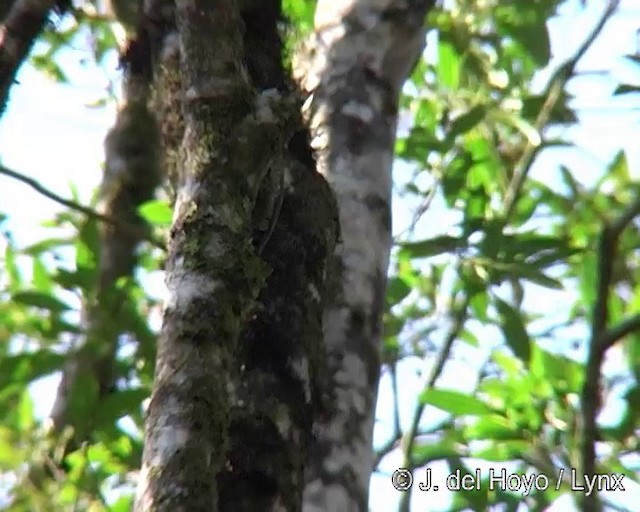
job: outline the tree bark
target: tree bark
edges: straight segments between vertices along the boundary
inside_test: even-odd
[[[373,464],[372,439],[380,361],[379,353],[382,336],[382,315],[385,297],[387,268],[391,246],[391,173],[399,97],[402,85],[420,56],[425,42],[424,18],[434,2],[429,0],[408,2],[361,0],[340,2],[321,0],[316,11],[313,59],[296,65],[305,89],[311,97],[308,110],[320,172],[327,180],[337,200],[341,237],[328,270],[338,289],[324,309],[324,341],[334,393],[329,413],[315,419],[313,445],[304,498],[304,511],[365,511],[368,507],[368,487]]]
[[[7,2],[2,3],[0,13],[4,19],[0,28],[0,117],[4,112],[10,89],[14,82],[18,69],[28,54],[35,40],[40,34],[44,27],[50,12],[56,4],[56,0],[15,0],[9,10]]]
[[[160,344],[156,380],[147,422],[144,460],[138,489],[137,510],[300,510],[313,416],[320,410],[326,389],[322,384],[321,321],[326,261],[336,241],[337,213],[329,188],[317,173],[301,117],[299,96],[285,73],[278,25],[282,20],[279,0],[241,2],[239,10],[232,2],[218,2],[216,6],[197,5],[197,11],[179,3],[180,69],[172,72],[169,61],[160,74],[164,83],[157,96],[164,140],[171,149],[164,154],[177,204],[166,277],[170,292]],[[181,132],[185,133],[181,149],[174,148]],[[174,85],[180,81],[183,89],[177,94]],[[180,99],[180,110],[170,98]]]
[[[166,275],[169,292],[157,361],[155,384],[146,427],[145,450],[135,510],[302,510],[366,510],[371,460],[371,440],[377,381],[381,318],[390,245],[391,167],[399,91],[423,46],[426,3],[404,8],[374,8],[361,1],[353,11],[337,9],[329,19],[347,25],[350,38],[336,38],[328,21],[319,16],[319,35],[334,53],[324,68],[319,57],[312,69],[321,78],[308,89],[314,95],[311,112],[317,142],[330,135],[319,147],[321,168],[338,201],[343,229],[339,251],[333,252],[338,230],[337,206],[327,182],[317,173],[298,109],[298,96],[286,79],[277,27],[281,17],[279,0],[237,2],[178,2],[182,120],[173,125],[184,131],[183,144],[170,164],[177,200]]]

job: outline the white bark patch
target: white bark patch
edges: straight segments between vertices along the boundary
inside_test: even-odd
[[[237,83],[235,80],[229,78],[215,77],[210,77],[207,81],[190,86],[185,93],[185,100],[189,101],[201,99],[224,98],[234,93]]]
[[[261,123],[277,123],[278,118],[274,111],[277,111],[278,106],[282,99],[281,95],[276,88],[264,90],[256,99],[255,116],[257,121]]]
[[[195,195],[197,188],[196,184],[193,178],[189,173],[184,177],[184,181],[179,188],[173,215],[172,223],[176,222],[178,218],[181,218],[188,214],[187,208],[193,208],[194,206],[192,201]]]
[[[167,279],[168,298],[167,299],[166,308],[177,311],[187,311],[194,300],[209,297],[218,287],[218,283],[207,275],[192,271],[187,271],[183,267],[176,264],[171,274]]]
[[[177,32],[173,32],[164,37],[162,50],[161,52],[160,57],[161,62],[167,62],[178,57],[180,49],[179,42],[179,37]]]
[[[314,494],[323,492],[323,499],[322,503],[313,503],[305,500],[303,507],[303,512],[317,512],[338,511],[351,512],[352,508],[350,508],[351,500],[344,487],[339,485],[331,484],[324,486],[320,480],[316,480],[307,484],[307,490]]]
[[[316,286],[312,283],[311,282],[308,286],[308,290],[311,294],[312,297],[315,302],[319,302],[323,299],[319,291]]]
[[[332,369],[336,390],[335,412],[329,422],[318,422],[316,434],[322,447],[330,446],[330,451],[322,460],[321,474],[314,474],[306,486],[303,510],[307,512],[358,510],[366,497],[373,457],[371,448],[373,425],[374,384],[368,381],[373,361],[367,360],[379,346],[380,338],[374,326],[382,319],[371,315],[380,314],[381,286],[387,270],[391,245],[391,202],[393,146],[396,122],[390,102],[394,102],[411,67],[419,56],[425,40],[422,22],[427,7],[425,3],[402,0],[320,0],[316,10],[313,60],[299,80],[313,95],[313,101],[305,104],[314,140],[312,145],[318,152],[318,167],[334,193],[338,204],[342,243],[335,252],[341,263],[341,293],[326,307],[323,320],[325,345],[336,362]],[[371,129],[353,132],[352,124],[343,122],[345,116],[359,120]],[[348,344],[351,335],[367,341],[362,353]],[[364,314],[365,322],[352,323],[353,313]],[[348,482],[351,471],[356,475],[355,485]],[[391,9],[395,12],[393,16],[382,16]],[[349,80],[354,76],[358,78],[357,83]],[[346,94],[350,100],[343,104]]]
[[[149,466],[145,462],[139,472],[138,483],[136,490],[134,510],[143,512],[151,509],[153,502],[151,491],[149,487],[149,476],[150,470]]]
[[[296,376],[303,382],[304,386],[305,399],[309,404],[311,401],[310,376],[308,360],[306,358],[302,359],[294,359],[291,363],[291,367]]]
[[[149,466],[163,468],[174,454],[185,446],[189,438],[189,431],[173,426],[166,426],[154,429],[156,440],[154,446],[155,452]]]
[[[375,114],[372,108],[365,104],[359,103],[355,101],[349,101],[343,106],[342,110],[343,114],[360,120],[361,121],[366,124],[368,124],[372,122],[375,116]]]
[[[343,363],[340,371],[336,376],[336,382],[342,385],[349,383],[352,386],[362,389],[367,385],[367,381],[366,377],[367,367],[362,360],[361,356],[349,352],[344,355]]]
[[[288,439],[291,434],[291,429],[292,423],[287,410],[285,406],[281,406],[276,414],[276,418],[275,422],[277,426],[279,432],[284,439]]]

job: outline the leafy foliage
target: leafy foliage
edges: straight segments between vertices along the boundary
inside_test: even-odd
[[[531,171],[539,155],[549,147],[570,146],[570,142],[550,138],[548,128],[577,121],[566,89],[572,73],[561,65],[540,94],[532,87],[538,72],[551,62],[548,21],[562,2],[473,2],[459,0],[431,13],[430,48],[405,89],[403,107],[412,117],[407,133],[397,140],[397,156],[410,171],[410,179],[397,185],[401,198],[418,206],[408,229],[399,235],[389,289],[386,327],[385,360],[396,389],[402,389],[402,369],[417,356],[432,364],[409,428],[393,427],[390,440],[377,449],[381,465],[400,440],[404,467],[417,468],[441,459],[449,464],[449,471],[473,472],[479,459],[495,468],[510,462],[509,471],[553,475],[583,466],[585,434],[580,428],[585,400],[603,401],[606,407],[611,396],[589,396],[583,388],[587,363],[599,334],[584,335],[592,325],[601,288],[602,251],[596,243],[603,229],[639,205],[639,183],[632,178],[625,153],[619,152],[593,184],[586,185],[579,173],[562,165],[555,183],[539,181]],[[606,312],[609,330],[623,321],[635,321],[636,327],[618,342],[625,352],[638,352],[638,223],[626,224],[613,257],[613,274]],[[636,356],[626,355],[626,368],[602,375],[607,389],[618,379],[625,411],[612,427],[601,427],[610,456],[597,459],[598,473],[624,473],[631,481],[639,478],[634,466],[622,457],[637,434],[638,416],[632,412],[638,391]],[[455,492],[450,510],[484,510],[498,504],[515,511],[522,499],[522,492],[487,492],[487,484],[481,490]],[[524,500],[529,510],[541,510],[564,494],[580,499],[567,485],[529,494]],[[448,377],[448,368],[453,373],[468,372],[474,388],[453,390],[457,380]],[[562,310],[551,312],[543,306],[548,297],[561,303]],[[635,86],[621,83],[613,94],[635,92]],[[410,492],[401,497],[401,510],[409,510]],[[447,421],[438,425],[436,409],[447,413]],[[388,408],[388,415],[398,415],[397,405]],[[568,333],[584,333],[576,340],[566,337]],[[464,364],[465,354],[474,363]]]

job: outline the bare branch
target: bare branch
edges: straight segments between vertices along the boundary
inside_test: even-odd
[[[91,208],[80,204],[74,201],[62,197],[46,188],[36,180],[30,177],[1,165],[0,166],[0,174],[13,178],[29,186],[40,194],[68,208],[82,213],[88,217],[113,226],[118,229],[128,234],[149,242],[154,246],[163,250],[166,250],[165,244],[161,241],[150,235],[147,230],[123,221],[114,217],[102,214]]]
[[[633,316],[622,321],[617,325],[607,330],[607,331],[603,336],[603,349],[606,351],[611,347],[619,340],[635,331],[640,330],[640,313]]]
[[[617,238],[621,233],[631,222],[636,216],[640,215],[640,194],[620,216],[612,223],[610,227],[610,231],[613,236]]]
[[[467,292],[464,297],[462,303],[457,309],[452,312],[453,322],[446,338],[438,354],[434,365],[425,385],[424,390],[432,389],[440,376],[449,357],[454,343],[463,327],[467,316],[467,312],[471,298]],[[413,467],[412,458],[412,453],[425,405],[419,401],[414,412],[410,429],[405,435],[404,462],[404,467]],[[409,511],[411,492],[407,491],[402,495],[399,510],[406,512]]]

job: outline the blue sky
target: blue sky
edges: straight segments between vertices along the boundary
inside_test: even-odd
[[[0,159],[4,165],[38,179],[45,186],[65,197],[70,197],[70,183],[76,186],[86,203],[101,179],[102,141],[115,118],[115,107],[111,102],[107,107],[91,108],[86,107],[104,97],[111,81],[117,78],[116,57],[108,58],[103,67],[95,66],[84,48],[66,50],[61,56],[61,64],[69,76],[71,84],[54,84],[26,64],[18,76],[19,83],[13,87],[7,112],[0,123]],[[579,71],[607,71],[609,76],[590,74],[572,81],[569,89],[576,97],[574,105],[579,109],[580,124],[560,131],[576,143],[577,148],[545,151],[534,165],[532,176],[547,183],[558,183],[558,167],[561,162],[574,171],[583,182],[588,183],[596,179],[615,153],[621,148],[626,151],[632,173],[640,179],[640,109],[640,95],[612,99],[611,94],[617,83],[623,82],[640,84],[640,68],[629,63],[621,56],[639,51],[637,31],[640,27],[640,1],[622,0],[620,9],[580,64]],[[42,228],[39,224],[61,210],[60,206],[41,197],[25,185],[0,175],[0,210],[10,216],[8,226],[20,247],[52,234],[50,228]],[[605,4],[604,0],[593,0],[585,10],[578,0],[570,0],[550,23],[554,59],[546,72],[539,77],[540,87],[556,65],[571,55],[592,27]],[[400,412],[402,424],[407,425],[414,409],[416,397],[423,384],[423,375],[429,369],[430,361],[411,359],[402,364]],[[471,351],[446,369],[441,384],[472,387],[478,355]],[[392,489],[388,474],[374,476],[371,505],[373,512],[391,510],[398,494]],[[381,444],[390,434],[389,415],[392,399],[388,377],[383,377],[379,405],[380,422],[376,430],[376,442]],[[34,387],[37,412],[43,417],[49,412],[56,386],[52,379],[44,379]],[[563,292],[546,292],[544,299],[533,294],[531,307],[549,315],[560,310],[567,299]],[[414,494],[413,510],[446,510],[449,495],[442,493]],[[436,204],[426,216],[420,230],[420,237],[443,233],[443,208]],[[394,232],[402,230],[408,221],[408,205],[396,203],[394,210]],[[391,455],[384,462],[383,469],[390,474],[401,460]],[[620,367],[621,352],[614,350],[608,360],[609,366]],[[621,500],[632,506],[640,493],[627,493]],[[159,294],[163,291],[160,281],[148,284]],[[551,510],[572,510],[565,501]],[[438,223],[431,221],[438,214]]]

